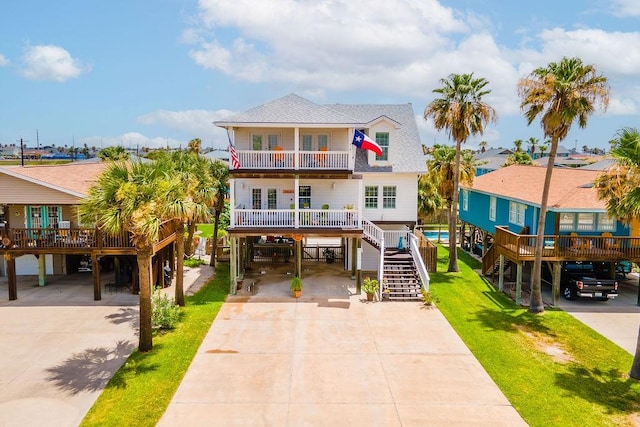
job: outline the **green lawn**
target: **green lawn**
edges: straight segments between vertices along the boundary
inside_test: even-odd
[[[473,270],[482,267],[479,262],[460,250],[460,273],[446,273],[448,251],[440,246],[438,272],[431,273],[431,289],[438,299],[438,307],[523,418],[532,426],[609,426],[632,425],[640,418],[640,382],[628,378],[633,356],[561,310],[549,309],[542,315],[530,314],[526,308],[519,307]]]
[[[187,297],[182,320],[175,330],[159,336],[155,336],[153,350],[147,353],[134,352],[112,379],[82,422],[81,426],[117,426],[134,425],[138,427],[155,425],[161,417],[178,387],[203,339],[221,307],[229,287],[229,271],[228,264],[219,264],[216,270],[216,277],[193,296]]]

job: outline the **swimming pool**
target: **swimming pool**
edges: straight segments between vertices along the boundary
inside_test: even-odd
[[[437,241],[438,237],[438,231],[436,230],[425,230],[427,231],[423,231],[423,235],[428,239],[430,240]],[[449,237],[448,231],[444,230],[440,231],[440,239],[444,241],[448,241]]]

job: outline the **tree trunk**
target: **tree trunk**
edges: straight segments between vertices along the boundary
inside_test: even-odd
[[[144,352],[149,351],[153,348],[152,337],[152,317],[151,294],[151,274],[152,256],[153,250],[151,246],[140,248],[136,248],[139,279],[139,303],[140,307],[139,324],[139,351]]]
[[[214,224],[213,239],[211,256],[210,257],[210,261],[209,265],[213,267],[217,266],[216,265],[216,259],[218,239],[217,235],[218,235],[219,220],[221,212],[222,211],[218,208],[215,209]]]
[[[189,257],[193,255],[193,238],[197,224],[194,222],[190,222],[187,227],[188,233],[186,240],[183,238],[183,257],[185,256]],[[184,232],[184,225],[183,227],[183,234]]]
[[[546,171],[542,197],[540,207],[537,235],[535,249],[535,255],[533,267],[531,274],[531,293],[530,298],[529,311],[533,313],[540,313],[544,312],[544,306],[542,298],[541,285],[541,271],[544,242],[544,230],[545,226],[549,192],[550,188],[553,169],[558,145],[558,141],[557,137],[552,137],[551,147]]]
[[[635,354],[631,370],[630,371],[629,376],[635,379],[636,379],[640,380],[640,327],[639,330]]]
[[[185,252],[184,231],[184,223],[181,221],[174,221],[176,230],[176,276],[175,299],[176,305],[183,307],[185,304],[184,291],[183,287],[184,279],[183,273]]]
[[[458,198],[459,190],[458,190],[460,170],[461,142],[456,140],[456,145],[455,164],[453,182],[454,186],[449,217],[449,259],[448,272],[457,272],[459,271],[457,259],[457,236],[456,229],[458,217]]]

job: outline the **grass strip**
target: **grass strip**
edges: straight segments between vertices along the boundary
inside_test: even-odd
[[[523,418],[530,426],[634,426],[640,419],[640,382],[629,378],[628,373],[632,363],[632,355],[565,312],[558,309],[548,309],[542,314],[530,314],[527,308],[518,306],[479,274],[480,262],[459,250],[459,273],[445,273],[448,266],[448,251],[440,246],[438,250],[446,256],[439,258],[438,272],[431,273],[431,289],[438,300],[437,306],[462,339]]]
[[[166,409],[185,374],[195,354],[221,307],[228,292],[229,274],[228,264],[218,264],[215,277],[192,296],[186,297],[186,305],[182,310],[182,319],[176,329],[154,337],[154,345],[152,351],[145,353],[134,351],[126,362],[110,381],[82,422],[80,426],[115,426],[134,425],[138,427],[155,426]]]

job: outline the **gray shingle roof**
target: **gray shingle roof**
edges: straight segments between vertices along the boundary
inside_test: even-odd
[[[256,126],[269,124],[278,125],[307,125],[312,126],[366,128],[367,124],[384,117],[394,122],[398,127],[397,132],[392,142],[393,158],[393,165],[380,167],[368,165],[366,155],[363,150],[357,150],[355,168],[355,172],[392,172],[401,173],[406,172],[419,173],[426,172],[426,159],[423,152],[412,104],[336,104],[320,105],[294,94],[290,94],[283,97],[214,123],[217,126],[223,127],[236,126]]]
[[[345,115],[326,106],[320,105],[294,94],[290,94],[286,96],[251,109],[245,112],[239,113],[228,118],[223,121],[214,122],[215,125],[223,127],[228,126],[236,126],[244,124],[307,124],[311,125],[326,124],[355,125],[359,123],[351,117]]]

